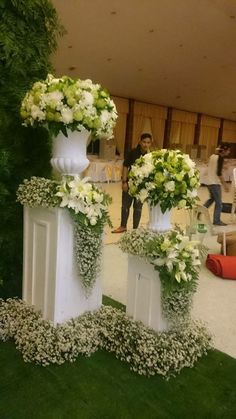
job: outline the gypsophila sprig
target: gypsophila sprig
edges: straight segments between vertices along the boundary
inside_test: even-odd
[[[153,265],[155,270],[159,272],[162,285],[162,307],[166,317],[173,322],[178,317],[189,317],[193,295],[196,290],[201,261],[201,257],[199,249],[201,243],[194,241],[190,241],[188,237],[178,228],[161,234],[157,234],[146,229],[135,229],[125,233],[119,242],[119,247],[126,253],[144,258]]]
[[[101,264],[102,244],[102,237],[101,233],[90,227],[77,223],[75,229],[75,249],[77,261],[77,265],[78,271],[82,279],[82,283],[88,296],[91,291],[96,279],[99,273]]]
[[[22,184],[20,184],[17,191],[17,201],[24,205],[32,208],[35,207],[41,206],[45,208],[54,207],[59,206],[61,200],[56,194],[57,192],[58,182],[48,179],[41,177],[37,177],[33,176],[30,180],[25,179]]]
[[[175,207],[180,208],[191,208],[197,202],[197,190],[200,186],[199,179],[199,172],[195,168],[195,163],[190,159],[189,155],[185,154],[178,150],[171,150],[161,149],[163,150],[154,151],[143,156],[136,160],[129,173],[129,194],[139,199],[142,203],[147,201],[152,207],[159,203],[163,213],[168,209]]]
[[[98,84],[94,84],[90,79],[83,80],[75,79],[65,76],[60,78],[56,78],[49,73],[45,81],[37,81],[23,99],[20,112],[25,126],[43,126],[49,130],[55,137],[61,130],[66,137],[67,135],[67,129],[80,131],[86,129],[91,132],[94,137],[99,138],[104,137],[111,138],[117,117],[117,113],[115,105],[111,99],[108,92]]]
[[[211,349],[211,337],[203,324],[199,322],[182,323],[168,332],[156,333],[142,324],[134,321],[121,311],[104,305],[96,312],[88,312],[79,317],[61,325],[54,327],[48,322],[42,319],[39,313],[35,312],[34,308],[17,299],[9,299],[6,301],[0,300],[0,340],[4,341],[14,339],[17,349],[21,352],[25,362],[34,362],[43,366],[51,364],[61,364],[66,361],[74,362],[80,354],[89,356],[99,349],[104,349],[115,354],[117,358],[128,363],[131,370],[141,375],[149,376],[159,374],[167,379],[177,374],[185,367],[193,367],[196,361]]]

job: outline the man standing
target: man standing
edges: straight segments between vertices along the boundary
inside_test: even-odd
[[[132,149],[128,154],[123,164],[122,181],[122,198],[121,221],[121,226],[111,232],[114,233],[121,233],[127,231],[127,223],[131,206],[133,202],[133,227],[134,229],[138,228],[141,216],[142,207],[142,203],[135,198],[131,197],[128,192],[128,174],[131,167],[134,163],[140,156],[145,154],[149,152],[152,144],[152,138],[151,134],[147,133],[143,133],[140,138],[140,140],[136,148]]]
[[[211,155],[209,160],[207,172],[207,180],[206,184],[208,188],[210,194],[210,198],[205,202],[204,207],[209,208],[215,201],[215,205],[213,219],[213,224],[222,226],[227,225],[220,220],[222,207],[221,188],[222,184],[226,192],[229,190],[228,186],[223,178],[222,173],[224,158],[230,154],[230,147],[226,144],[222,144],[217,147],[215,154]]]

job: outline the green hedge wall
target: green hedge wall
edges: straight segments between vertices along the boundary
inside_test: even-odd
[[[28,178],[32,175],[50,177],[50,145],[47,132],[42,129],[23,128],[19,115],[20,104],[25,93],[35,81],[46,77],[47,73],[52,71],[49,57],[56,48],[57,37],[63,34],[63,29],[59,22],[56,11],[49,0],[0,0],[0,225],[0,297],[21,296],[23,245],[23,220],[22,207],[16,203],[16,191],[19,184],[24,178]]]

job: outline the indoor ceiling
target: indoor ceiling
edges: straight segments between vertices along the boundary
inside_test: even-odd
[[[236,1],[232,0],[53,0],[61,21],[68,33],[59,40],[57,53],[52,57],[57,76],[66,74],[72,77],[90,78],[106,87],[113,95],[176,108],[236,120]]]

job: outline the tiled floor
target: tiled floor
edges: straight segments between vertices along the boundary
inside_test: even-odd
[[[214,344],[216,348],[236,358],[236,281],[232,280],[224,280],[215,276],[202,265],[200,274],[199,287],[194,299],[193,316],[206,322],[214,337]],[[117,300],[125,304],[126,302],[126,285],[128,260],[127,255],[123,254],[116,244],[119,239],[120,235],[111,233],[111,229],[106,228],[105,241],[102,275],[103,289],[104,294],[108,295]],[[114,227],[118,227],[120,220],[121,194],[121,187],[120,183],[102,184],[101,186],[114,198],[110,210],[111,217]],[[174,210],[172,219],[173,223],[177,223],[184,226],[188,223],[188,212],[183,210],[180,211]],[[209,253],[220,253],[220,248],[215,236],[205,238],[205,243],[209,248]],[[144,205],[142,217],[141,221],[141,225],[146,226],[148,219],[148,211],[146,206]],[[200,201],[204,202],[208,195],[207,188],[201,187],[199,193]],[[224,194],[223,197],[224,202],[230,202],[231,198],[230,193]],[[222,220],[229,223],[230,221],[230,215],[226,214],[222,214]],[[133,223],[129,222],[128,229]]]

